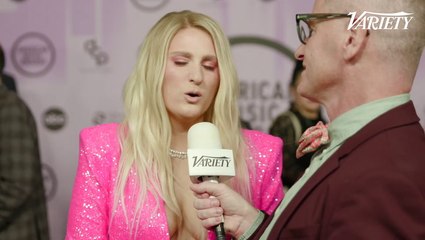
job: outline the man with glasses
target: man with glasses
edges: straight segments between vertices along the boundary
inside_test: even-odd
[[[239,239],[419,239],[425,239],[425,136],[409,94],[425,44],[425,5],[423,0],[354,0],[316,0],[312,14],[296,14],[298,36],[302,43],[295,53],[297,59],[303,61],[303,77],[296,90],[303,96],[320,103],[325,107],[330,120],[329,131],[330,141],[320,147],[312,158],[310,165],[303,175],[287,193],[273,216],[266,216],[254,208],[223,184],[199,183],[191,187],[198,197],[194,203],[204,227],[211,227],[219,223],[224,215],[224,224],[226,231]],[[389,24],[382,29],[371,28],[379,18],[387,16],[393,13],[413,13],[407,29]],[[383,19],[391,23],[396,17]],[[369,13],[377,16],[368,17]]]

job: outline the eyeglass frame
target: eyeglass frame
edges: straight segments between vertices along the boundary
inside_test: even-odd
[[[351,18],[351,15],[350,15],[346,13],[303,13],[301,14],[296,14],[297,31],[298,37],[302,44],[306,45],[306,40],[310,38],[313,30],[310,25],[308,21],[324,21],[341,18]],[[307,24],[308,28],[308,35],[305,34],[305,32],[304,31],[305,38],[305,39],[302,38],[302,34],[301,30],[300,21],[302,21]]]

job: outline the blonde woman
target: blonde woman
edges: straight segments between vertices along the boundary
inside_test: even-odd
[[[240,126],[238,106],[238,80],[228,40],[216,21],[205,15],[189,11],[169,13],[160,19],[149,32],[142,46],[137,65],[124,88],[125,118],[122,123],[106,124],[83,129],[80,135],[80,157],[69,214],[66,239],[214,239],[214,233],[204,230],[193,207],[194,195],[190,188],[191,182],[189,177],[185,151],[187,147],[187,131],[195,123],[206,121],[214,123],[220,131],[223,147],[233,150],[235,156],[236,176],[226,183],[259,209],[271,214],[283,197],[282,183],[280,179],[282,158],[282,141],[278,138],[256,131],[242,130]]]

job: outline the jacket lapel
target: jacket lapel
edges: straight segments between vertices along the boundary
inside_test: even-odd
[[[336,170],[339,166],[339,155],[335,154],[325,162],[311,177],[304,185],[294,197],[284,210],[281,215],[277,221],[275,225],[284,227],[293,214],[300,204],[316,187],[318,185],[329,175]],[[278,230],[276,227],[274,230]]]
[[[309,194],[328,176],[333,172],[337,170],[340,164],[340,161],[348,154],[369,138],[387,129],[408,124],[417,123],[419,119],[414,108],[413,104],[410,100],[409,102],[393,109],[373,120],[358,132],[348,139],[314,174],[304,185],[294,197],[282,213],[276,224],[280,228],[274,228],[271,232],[278,231],[285,227],[292,216],[298,207]]]

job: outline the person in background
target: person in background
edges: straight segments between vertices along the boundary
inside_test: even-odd
[[[425,239],[425,134],[410,97],[410,93],[425,44],[425,5],[423,0],[355,0],[315,0],[312,14],[297,14],[296,19],[299,38],[302,43],[295,53],[297,59],[303,61],[304,70],[297,91],[303,96],[322,104],[325,108],[330,121],[328,132],[330,139],[324,139],[325,144],[317,148],[307,172],[290,188],[274,214],[268,216],[249,204],[232,190],[221,184],[200,183],[191,186],[197,197],[194,203],[199,218],[205,228],[216,225],[224,215],[224,228],[239,239],[321,239],[326,240],[393,239]],[[378,20],[386,21],[392,19],[403,24],[402,28],[390,23],[383,29],[368,27]],[[326,126],[318,127],[316,139],[326,136]],[[381,14],[392,14],[391,19]],[[304,148],[296,151],[303,154]],[[215,195],[215,199],[208,198]]]
[[[223,148],[233,150],[237,175],[224,183],[242,195],[244,199],[265,212],[271,213],[283,198],[283,187],[280,179],[282,159],[282,139],[257,131],[241,129],[238,107],[239,80],[232,60],[229,42],[218,23],[206,15],[190,11],[166,13],[151,29],[145,39],[133,72],[126,83],[124,89],[125,119],[120,123],[109,123],[83,129],[80,134],[80,149],[79,160],[68,217],[66,239],[214,239],[214,232],[203,229],[193,206],[194,196],[189,187],[191,183],[188,172],[187,145],[187,132],[191,126],[199,122],[212,122],[219,130]]]
[[[14,78],[10,75],[4,72],[4,69],[6,64],[6,60],[4,52],[1,43],[0,46],[0,56],[1,60],[0,65],[0,77],[2,81],[2,82],[8,89],[13,91],[16,92],[18,91],[16,86],[16,82]]]
[[[46,198],[44,188],[36,125],[33,115],[23,100],[18,97],[15,92],[9,90],[0,80],[0,239],[9,240],[49,240],[49,233]],[[0,65],[4,64],[3,58],[0,58]]]
[[[303,69],[302,61],[297,60],[293,70],[290,85],[290,93],[291,97],[290,108],[276,117],[273,121],[269,131],[270,134],[280,137],[284,141],[285,145],[283,152],[283,166],[284,170],[282,176],[282,181],[286,189],[288,189],[301,177],[305,170],[309,165],[313,153],[306,154],[297,160],[296,155],[296,150],[299,146],[298,141],[305,130],[315,125],[320,121],[325,122],[321,115],[320,104],[301,96],[296,90],[301,78],[301,73]]]
[[[240,120],[241,122],[241,126],[242,128],[252,130],[252,127],[249,121],[247,121],[242,119]]]

